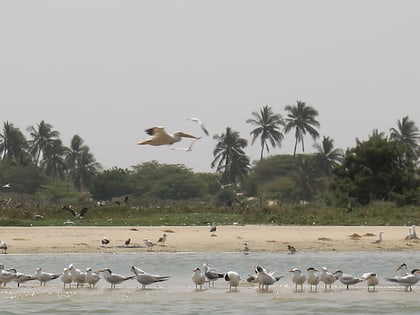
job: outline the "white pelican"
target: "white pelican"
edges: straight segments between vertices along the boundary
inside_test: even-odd
[[[200,119],[195,117],[190,117],[192,118],[188,118],[188,120],[198,123],[203,131],[208,137],[209,135],[209,133],[205,127],[203,123]]]
[[[385,278],[385,280],[392,282],[397,283],[405,287],[405,291],[412,291],[412,286],[416,284],[420,279],[420,269],[413,269],[410,273],[404,276],[396,276],[393,278]]]
[[[75,217],[79,219],[83,219],[88,210],[88,208],[87,207],[83,207],[80,212],[80,213],[74,210],[70,204],[69,206],[63,205],[62,208],[63,209],[68,211]]]
[[[196,290],[198,290],[198,285],[200,288],[201,291],[203,285],[205,282],[205,276],[203,272],[202,272],[200,268],[197,267],[193,269],[192,280],[194,283],[196,287]]]
[[[47,282],[52,280],[56,279],[61,276],[61,274],[57,274],[45,272],[41,269],[43,268],[37,268],[35,276],[36,280],[38,280],[39,281],[41,286],[43,285],[45,286]]]
[[[93,269],[88,267],[86,270],[85,277],[85,281],[89,286],[90,288],[94,288],[96,284],[100,279],[100,275],[92,270]]]
[[[165,243],[167,238],[167,234],[165,233],[163,233],[162,237],[159,238],[157,242],[161,244],[161,246],[166,246],[164,245]]]
[[[307,269],[307,282],[310,286],[310,291],[312,291],[312,287],[315,286],[315,291],[317,291],[317,285],[319,284],[320,280],[319,276],[316,274],[314,273],[318,271],[318,270],[312,267],[311,267]]]
[[[369,273],[371,272],[363,274],[361,278],[365,281],[366,281],[368,287],[368,291],[370,291],[370,287],[373,287],[373,290],[374,292],[377,284],[378,286],[379,280],[376,273]]]
[[[295,290],[297,293],[297,286],[300,285],[301,287],[301,293],[303,290],[303,284],[305,283],[306,279],[306,275],[303,275],[301,271],[302,270],[296,269],[298,268],[294,268],[288,271],[293,273],[292,282],[295,283]]]
[[[178,142],[184,137],[196,139],[200,138],[180,131],[175,132],[171,135],[166,132],[162,126],[158,126],[160,127],[155,127],[149,128],[145,130],[147,134],[151,135],[152,137],[145,140],[140,141],[136,144],[143,145],[150,145],[155,146],[166,145],[170,145],[174,143]]]
[[[385,232],[380,232],[379,234],[379,238],[371,243],[374,244],[378,244],[378,247],[380,247],[380,243],[381,244],[383,240],[382,238],[382,234]]]
[[[232,288],[232,287],[235,288],[236,291],[239,284],[240,278],[240,274],[234,271],[229,271],[227,272],[226,272],[224,277],[225,281],[229,282],[229,290],[233,289]]]
[[[104,278],[107,282],[111,284],[111,288],[115,288],[117,284],[120,284],[128,280],[133,279],[136,277],[134,276],[125,276],[117,274],[112,273],[112,271],[108,268],[104,268],[96,272],[103,272]]]
[[[215,268],[211,268],[207,263],[204,263],[203,266],[203,271],[205,276],[209,283],[209,288],[212,283],[214,288],[215,282],[216,280],[224,277],[224,275],[223,273],[219,273]]]
[[[334,274],[338,279],[339,281],[345,285],[346,285],[346,288],[349,289],[349,286],[352,285],[362,282],[363,280],[361,279],[348,274],[344,274],[341,270],[337,270]]]
[[[274,272],[270,273],[268,273],[265,269],[260,266],[256,266],[257,276],[257,280],[259,284],[259,288],[262,290],[268,290],[268,287],[283,278],[283,276],[274,276]]]
[[[144,242],[149,251],[152,251],[153,250],[153,246],[155,245],[152,241],[147,238],[143,240],[145,241]]]
[[[325,290],[327,290],[327,286],[329,286],[329,289],[331,289],[331,285],[337,280],[337,277],[332,273],[328,271],[326,267],[322,267],[322,271],[320,275],[320,279],[325,285]]]
[[[164,276],[156,275],[144,272],[144,271],[139,268],[135,266],[131,266],[131,271],[135,274],[137,281],[141,284],[143,289],[145,289],[147,285],[155,283],[169,280],[170,276]]]
[[[72,275],[67,267],[65,269],[64,267],[63,274],[61,276],[61,280],[63,283],[65,289],[67,284],[71,287],[72,279]]]

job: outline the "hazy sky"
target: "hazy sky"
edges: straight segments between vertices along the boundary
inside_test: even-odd
[[[344,149],[355,146],[355,139],[365,140],[374,128],[387,133],[406,114],[420,127],[420,0],[287,1],[197,1],[82,0],[78,1],[33,1],[0,1],[0,133],[6,120],[12,123],[28,136],[26,128],[43,120],[60,132],[64,145],[69,146],[73,134],[81,136],[103,168],[128,167],[152,160],[173,164],[182,164],[196,171],[213,171],[210,166],[216,141],[204,136],[198,125],[186,120],[193,116],[201,118],[212,135],[223,133],[228,126],[250,141],[246,151],[253,161],[259,159],[259,143],[251,144],[250,132],[254,127],[244,122],[267,104],[277,113],[285,115],[284,107],[300,99],[319,111],[320,135],[335,139],[335,146]],[[172,150],[168,147],[137,146],[137,142],[148,137],[143,130],[156,125],[165,126],[168,131],[180,130],[204,137],[195,143],[193,151]],[[294,134],[288,134],[281,148],[270,149],[270,154],[292,154]],[[308,152],[313,152],[313,141],[309,136],[304,141]],[[190,144],[188,139],[173,146],[185,147]]]

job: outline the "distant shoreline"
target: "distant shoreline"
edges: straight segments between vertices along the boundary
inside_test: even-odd
[[[420,250],[420,243],[417,239],[410,242],[404,239],[408,233],[408,227],[400,226],[283,226],[261,225],[227,225],[218,227],[215,236],[211,236],[208,226],[155,226],[151,227],[137,226],[123,226],[101,227],[94,226],[32,227],[0,227],[0,240],[4,240],[8,246],[7,254],[65,253],[139,252],[148,252],[143,240],[147,238],[156,244],[152,247],[152,252],[241,252],[246,241],[251,252],[288,252],[287,245],[293,245],[297,251],[313,252],[320,251],[345,251]],[[167,233],[167,239],[164,246],[156,243],[163,233]],[[383,232],[383,241],[379,244],[372,244],[378,238],[379,232]],[[111,241],[108,245],[102,246],[100,241],[104,236]],[[125,247],[124,242],[130,238],[130,244]]]

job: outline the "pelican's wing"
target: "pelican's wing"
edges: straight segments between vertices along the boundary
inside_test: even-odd
[[[64,209],[70,212],[75,216],[76,214],[74,210],[67,206],[62,206],[62,209]]]

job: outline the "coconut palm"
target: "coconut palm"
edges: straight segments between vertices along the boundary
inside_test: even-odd
[[[249,159],[245,154],[243,150],[247,145],[247,140],[240,137],[238,132],[233,130],[229,127],[227,127],[225,132],[220,135],[215,135],[214,138],[217,142],[216,146],[213,152],[214,158],[211,164],[212,168],[216,167],[216,171],[222,174],[221,184],[235,183],[246,176],[249,171],[250,165]]]
[[[15,127],[13,123],[6,121],[3,125],[3,130],[0,134],[0,152],[2,160],[8,161],[12,161],[16,162],[20,165],[27,164],[30,159],[26,151],[27,146],[27,142],[25,137],[22,133],[19,128]]]
[[[89,187],[92,177],[99,171],[101,167],[99,163],[97,163],[94,157],[90,152],[89,146],[85,145],[83,140],[79,135],[74,135],[71,141],[71,144],[67,155],[65,159],[66,164],[68,172],[68,181],[72,181],[72,182],[77,190],[80,191],[84,188]]]
[[[408,116],[404,116],[402,119],[397,121],[397,128],[390,128],[390,141],[394,141],[403,146],[405,146],[409,149],[410,153],[414,154],[414,156],[418,157],[419,147],[420,134],[419,130],[414,121],[410,120]]]
[[[301,142],[302,148],[303,153],[304,151],[304,137],[308,132],[314,140],[318,138],[319,134],[316,128],[319,128],[320,124],[315,118],[319,113],[312,107],[305,104],[305,102],[297,101],[297,105],[287,105],[284,109],[288,112],[283,131],[286,134],[295,128],[295,135],[294,156],[296,156],[297,145]]]
[[[335,149],[333,144],[334,140],[328,137],[324,136],[321,144],[316,143],[314,146],[318,151],[314,157],[320,167],[327,175],[331,175],[332,168],[337,165],[343,160],[344,154],[343,150],[339,149]]]
[[[260,158],[262,161],[264,153],[265,148],[269,153],[269,143],[273,148],[277,146],[275,145],[281,146],[281,141],[283,140],[284,136],[279,128],[284,124],[282,118],[280,114],[274,114],[271,108],[267,104],[258,112],[253,112],[252,115],[254,117],[249,119],[245,122],[257,126],[254,130],[251,131],[252,139],[251,144],[254,144],[255,140],[260,136],[261,151]]]
[[[42,159],[46,157],[46,151],[52,146],[54,142],[59,136],[59,132],[52,129],[52,125],[45,123],[43,119],[42,121],[35,126],[31,126],[27,128],[27,130],[32,138],[32,139],[28,141],[29,149],[30,154],[32,155],[35,161],[35,165],[38,166],[41,155],[42,155]]]
[[[68,148],[62,145],[62,141],[59,139],[55,139],[47,148],[44,153],[44,157],[40,164],[44,168],[47,175],[55,178],[59,178],[64,179],[66,171],[66,167],[65,158],[69,152]]]

